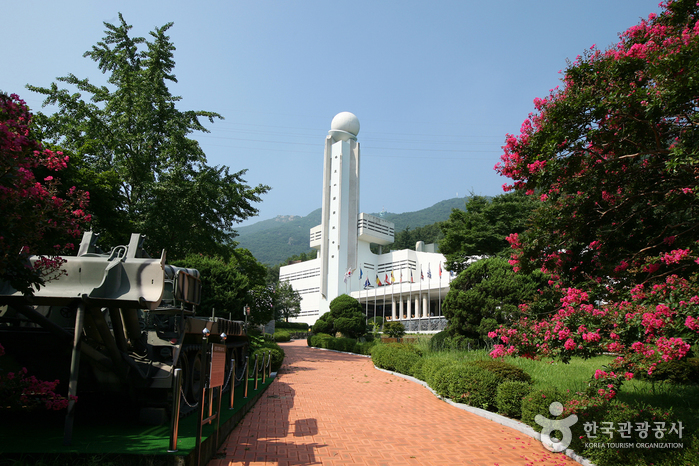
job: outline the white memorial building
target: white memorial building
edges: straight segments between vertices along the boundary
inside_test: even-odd
[[[325,142],[322,199],[322,223],[310,230],[310,247],[317,251],[316,259],[280,267],[280,281],[288,281],[301,295],[301,313],[295,321],[312,324],[329,309],[330,302],[339,295],[349,294],[360,302],[368,318],[377,316],[402,322],[408,332],[437,332],[447,327],[441,308],[451,280],[450,273],[444,269],[445,256],[435,252],[435,245],[418,242],[414,250],[404,250],[381,253],[380,247],[394,242],[394,224],[378,217],[359,212],[360,145],[357,141],[360,125],[356,116],[348,111],[335,115]],[[373,243],[379,246],[379,254],[373,254],[369,246]]]

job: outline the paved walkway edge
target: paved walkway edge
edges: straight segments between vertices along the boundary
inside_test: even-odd
[[[541,442],[541,434],[528,425],[523,423],[492,412],[460,403],[453,402],[451,399],[439,396],[427,383],[414,377],[396,372],[383,369],[373,366],[377,370],[397,376],[421,385],[430,391],[438,398],[459,409],[464,410],[484,418],[500,424],[518,431]],[[584,466],[594,466],[596,465],[587,459],[579,455],[573,449],[567,449],[564,454]]]
[[[541,434],[528,425],[516,420],[511,419],[493,412],[463,404],[454,402],[450,399],[439,396],[426,382],[405,374],[379,368],[374,365],[374,369],[400,377],[418,384],[429,390],[435,396],[453,406],[492,421],[520,432],[541,442]],[[595,464],[578,454],[573,449],[566,449],[565,455],[584,466],[596,466]],[[329,349],[312,347],[318,350],[331,351],[346,354],[365,357],[371,357],[370,355],[366,355]]]

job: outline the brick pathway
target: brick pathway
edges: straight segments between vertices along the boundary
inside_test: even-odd
[[[255,406],[233,431],[208,466],[249,465],[384,465],[388,466],[447,465],[578,465],[562,454],[554,454],[545,449],[540,442],[516,431],[447,404],[420,385],[375,369],[369,358],[309,348],[304,339],[281,344],[286,353],[285,362],[276,379]]]

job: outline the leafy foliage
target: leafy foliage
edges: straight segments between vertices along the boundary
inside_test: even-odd
[[[440,224],[444,237],[440,242],[440,252],[445,255],[447,269],[457,273],[468,268],[471,256],[494,256],[504,254],[509,247],[506,237],[513,233],[521,233],[525,228],[527,220],[537,204],[534,200],[523,194],[518,192],[497,196],[491,199],[481,196],[473,196],[468,199],[465,211],[454,209],[446,222]]]
[[[405,329],[404,325],[400,322],[394,321],[389,321],[384,324],[383,329],[383,333],[390,337],[397,338],[402,337],[405,333]]]
[[[448,331],[451,336],[460,335],[474,339],[483,339],[493,328],[493,319],[498,324],[510,322],[518,316],[520,305],[524,303],[535,309],[545,309],[548,305],[545,300],[538,300],[539,296],[538,290],[547,285],[547,277],[537,270],[531,274],[515,273],[504,258],[490,258],[477,261],[450,283],[450,289],[443,302],[443,312],[449,322]]]
[[[244,320],[243,308],[247,301],[247,291],[252,287],[259,286],[264,283],[264,267],[252,259],[248,251],[236,249],[228,260],[218,257],[209,257],[198,254],[191,254],[181,261],[174,261],[173,265],[197,269],[200,273],[200,278],[202,282],[202,300],[199,308],[204,315],[211,315],[214,310],[218,316],[227,317],[230,312],[234,319]]]
[[[270,188],[262,185],[252,188],[244,184],[245,169],[232,174],[227,166],[208,166],[205,156],[197,141],[187,136],[194,131],[208,132],[199,119],[205,118],[212,122],[221,115],[205,111],[179,111],[175,105],[181,99],[168,91],[168,82],[175,82],[173,52],[175,48],[166,34],[172,22],[150,32],[151,40],[128,35],[131,28],[119,14],[119,24],[106,24],[105,38],[83,55],[97,62],[99,70],[106,74],[109,86],[97,86],[72,74],[56,79],[75,88],[80,92],[72,93],[54,83],[48,88],[28,86],[30,90],[46,95],[44,105],[56,105],[59,110],[52,115],[37,114],[36,122],[43,138],[60,145],[77,156],[81,178],[89,178],[99,172],[103,186],[93,197],[94,228],[103,232],[103,242],[121,245],[132,231],[145,233],[155,251],[166,249],[172,259],[184,258],[188,253],[203,253],[227,258],[233,245],[233,225],[257,213],[253,205]]]
[[[348,295],[344,294],[332,300],[330,304],[330,311],[322,315],[316,322],[313,327],[313,333],[328,333],[333,335],[339,332],[343,335],[350,338],[356,338],[366,333],[366,319],[363,313],[361,305],[357,300]]]
[[[278,282],[274,288],[274,296],[275,318],[278,320],[282,319],[286,321],[299,315],[301,311],[300,305],[301,299],[299,292],[293,289],[289,282]]]

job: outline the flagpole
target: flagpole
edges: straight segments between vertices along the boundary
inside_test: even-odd
[[[431,270],[430,263],[428,263],[428,310],[427,308],[428,313],[428,317],[431,317],[431,294],[430,296],[431,288],[430,290],[431,284]]]
[[[400,272],[400,285],[399,283],[400,288],[399,293],[399,297],[401,305],[399,308],[402,307],[403,301],[402,293],[403,273],[403,267],[401,267]],[[399,310],[400,313],[401,311],[401,318],[402,316],[402,311]],[[406,319],[410,317],[406,315]],[[406,312],[407,314],[407,310],[406,308]]]
[[[411,303],[412,306],[412,268],[410,268],[411,282],[410,280],[409,291],[409,300]],[[417,313],[416,316],[417,318]],[[419,330],[419,325],[418,328]]]
[[[383,299],[383,304],[382,308],[383,316],[383,321],[385,321],[385,295],[386,295],[385,291],[385,287],[384,286]],[[382,330],[383,328],[383,322],[382,324]]]

